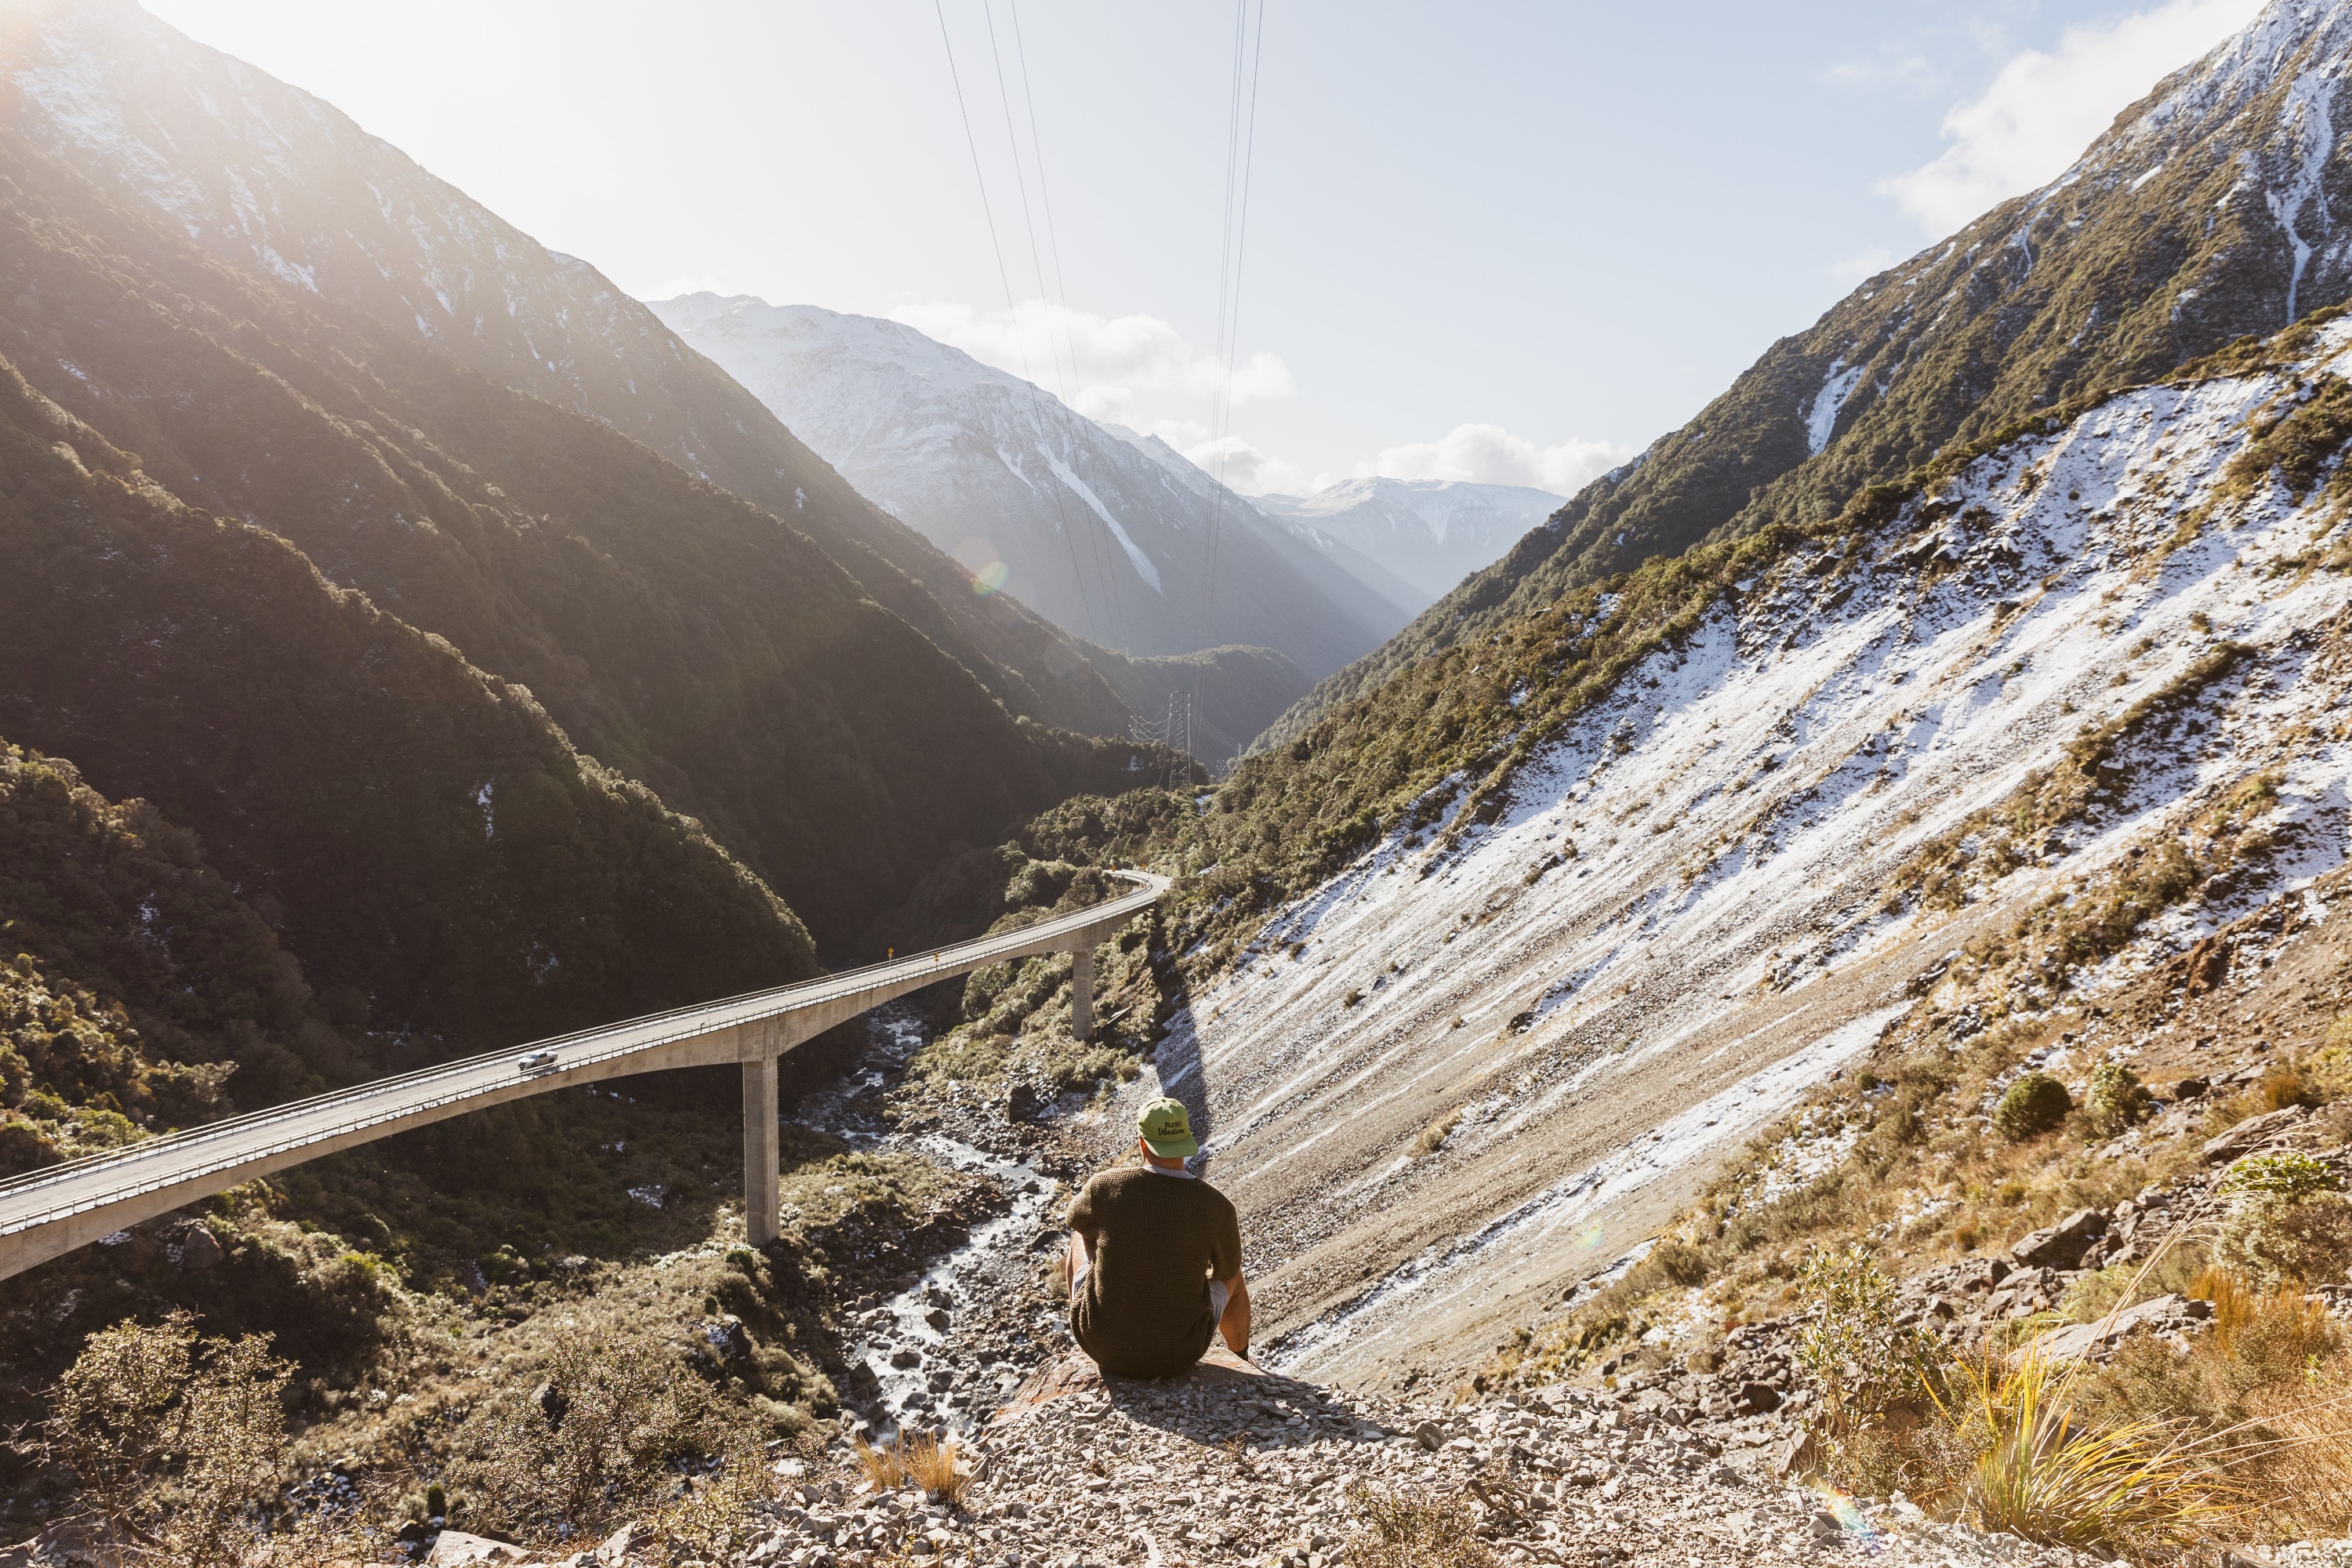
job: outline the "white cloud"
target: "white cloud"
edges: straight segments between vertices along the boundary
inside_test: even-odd
[[[1934,71],[1926,55],[1909,53],[1899,55],[1883,55],[1876,59],[1845,61],[1832,65],[1821,72],[1821,80],[1830,84],[1847,87],[1874,88],[1911,85],[1929,79]]]
[[[1982,95],[1948,110],[1941,129],[1952,143],[1937,160],[1880,185],[1933,235],[1948,234],[2007,197],[2032,189],[2063,173],[2115,117],[2168,72],[2189,62],[2250,22],[2263,0],[2172,0],[2156,8],[2067,28],[2053,54],[2031,49],[2010,59]]]
[[[1031,300],[1013,310],[980,311],[966,304],[935,300],[903,305],[889,316],[989,364],[1058,392],[1075,408],[1090,417],[1121,419],[1133,408],[1137,392],[1158,392],[1208,397],[1222,392],[1224,378],[1222,362],[1192,349],[1171,321],[1140,313],[1110,318]],[[1288,367],[1279,356],[1263,352],[1233,367],[1232,403],[1296,395]]]
[[[1854,255],[1831,263],[1826,270],[1832,280],[1845,286],[1855,285],[1892,266],[1900,257],[1889,247],[1872,244]]]
[[[1266,454],[1242,438],[1230,435],[1213,439],[1196,439],[1185,446],[1163,431],[1160,433],[1189,460],[1237,493],[1250,496],[1268,493],[1307,494],[1329,482],[1325,475],[1310,477],[1296,464]]]
[[[1383,448],[1375,463],[1358,465],[1358,477],[1376,476],[1410,479],[1447,479],[1530,486],[1567,497],[1593,478],[1632,457],[1633,448],[1608,442],[1573,439],[1544,447],[1492,424],[1462,424],[1437,440]]]

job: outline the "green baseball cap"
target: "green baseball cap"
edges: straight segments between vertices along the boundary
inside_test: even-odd
[[[1145,1106],[1139,1114],[1138,1124],[1143,1142],[1153,1154],[1161,1158],[1188,1158],[1200,1152],[1200,1145],[1191,1133],[1188,1110],[1181,1101],[1164,1097]]]

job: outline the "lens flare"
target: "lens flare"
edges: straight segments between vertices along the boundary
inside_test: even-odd
[[[1009,578],[1009,568],[1000,560],[992,562],[977,571],[974,575],[974,591],[979,596],[985,597],[1001,591]]]
[[[1811,1488],[1823,1511],[1831,1516],[1847,1532],[1866,1542],[1879,1532],[1864,1513],[1855,1500],[1849,1493],[1825,1483],[1816,1482]]]

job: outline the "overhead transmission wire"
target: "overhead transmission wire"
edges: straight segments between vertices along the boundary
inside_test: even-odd
[[[1230,81],[1225,198],[1219,264],[1220,298],[1214,353],[1222,364],[1220,389],[1212,402],[1211,441],[1217,457],[1217,470],[1209,492],[1202,597],[1202,635],[1213,645],[1216,570],[1226,472],[1229,468],[1233,370],[1237,353],[1242,268],[1244,255],[1265,0],[1258,0],[1255,27],[1249,20],[1249,0],[1236,0],[1234,55]],[[1195,665],[1187,715],[1188,743],[1192,719],[1205,708],[1201,700],[1202,666]],[[1247,78],[1246,113],[1243,89]]]
[[[1022,342],[1017,307],[993,217],[984,173],[954,56],[951,37],[944,16],[943,0],[933,0],[959,110],[980,193],[985,220],[1024,369],[1024,380],[1030,391],[1033,424],[1039,433],[1043,457],[1044,424],[1035,410],[1036,387],[1029,376],[1026,345]],[[1086,585],[1057,484],[1053,492],[1065,542],[1070,555],[1073,574],[1090,629],[1097,637],[1102,635]],[[1048,479],[1056,478],[1048,462]]]
[[[990,0],[982,2],[1021,202],[1024,227],[1042,302],[1046,306],[1047,340],[1066,437],[1076,435],[1068,398],[1076,375],[1075,349],[1068,349],[1067,318],[1069,313],[1066,288],[1057,289],[1065,321],[1057,337],[1044,259],[1038,245],[1035,221],[1029,202],[1027,179],[1023,173],[1020,146]],[[1034,117],[1034,98],[1020,35],[1016,0],[1010,0],[1030,128],[1031,153],[1041,198],[1045,206],[1049,237],[1054,233],[1043,156],[1043,145]],[[1094,566],[1108,614],[1116,616],[1120,609],[1118,574],[1107,563],[1107,543],[1097,529],[1087,529],[1087,555]],[[1032,385],[1033,421],[1040,417],[1034,382]],[[1061,279],[1057,238],[1055,243],[1056,284]],[[1055,490],[1058,516],[1062,508],[1059,488]],[[1070,455],[1075,458],[1077,441],[1069,439]],[[1063,361],[1066,356],[1070,369],[1066,380]],[[1045,443],[1045,432],[1039,426],[1041,447]],[[1069,536],[1065,516],[1065,535]]]

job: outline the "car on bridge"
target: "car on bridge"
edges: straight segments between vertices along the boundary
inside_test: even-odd
[[[558,1064],[558,1056],[554,1051],[542,1049],[526,1053],[518,1059],[518,1069],[525,1075],[536,1075],[553,1070]]]

